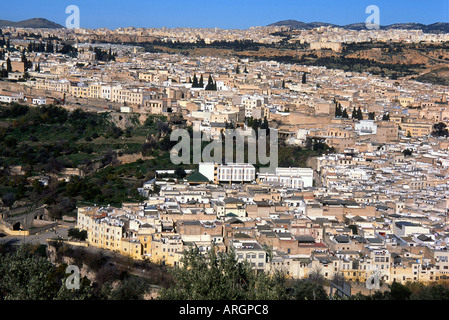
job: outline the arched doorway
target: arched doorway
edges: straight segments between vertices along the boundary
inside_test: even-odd
[[[18,222],[13,225],[13,230],[18,231],[16,230],[21,230],[21,226],[20,222]]]

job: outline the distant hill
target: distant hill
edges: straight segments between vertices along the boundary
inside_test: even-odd
[[[294,29],[298,29],[309,30],[322,26],[329,26],[338,27],[350,30],[362,30],[366,29],[365,23],[356,23],[345,25],[337,25],[328,23],[318,22],[313,22],[307,23],[295,20],[284,20],[267,25],[270,26],[286,26]],[[421,30],[427,33],[449,33],[449,23],[438,22],[431,24],[427,25],[418,23],[397,23],[389,25],[379,27],[384,30],[394,29],[417,30]]]
[[[285,20],[277,22],[267,25],[270,26],[285,26],[290,27],[294,29],[303,29],[307,30],[315,28],[322,26],[337,26],[327,23],[315,22],[307,23],[295,20]]]
[[[50,28],[55,29],[60,28],[64,28],[63,26],[54,22],[48,20],[44,18],[31,18],[33,19],[29,19],[15,22],[6,20],[0,20],[0,27],[10,27],[31,28]]]

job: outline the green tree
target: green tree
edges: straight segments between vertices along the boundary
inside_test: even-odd
[[[65,266],[56,267],[45,257],[39,255],[36,247],[30,244],[22,244],[16,251],[8,253],[0,257],[0,299],[11,300],[42,300],[65,299],[85,299],[91,297],[90,283],[85,281],[81,281],[82,290],[70,290],[64,287],[65,281],[68,276],[65,272]]]
[[[149,292],[149,284],[145,278],[128,277],[120,281],[117,287],[113,289],[111,286],[107,286],[107,293],[106,298],[109,300],[143,300],[145,294]]]
[[[389,287],[390,290],[389,295],[389,299],[392,300],[409,300],[412,293],[410,289],[404,285],[397,282],[393,282]]]
[[[410,156],[413,154],[413,150],[411,149],[407,149],[409,148],[405,149],[401,152],[403,153],[405,157]]]
[[[205,90],[216,90],[216,84],[215,86],[212,76],[213,75],[209,75],[208,82],[206,86]]]
[[[302,76],[302,84],[306,84],[307,80],[305,71]]]
[[[178,166],[175,170],[175,175],[178,179],[182,179],[186,177],[187,174],[186,173],[184,169],[185,168],[179,167]]]
[[[248,262],[238,262],[236,258],[235,253],[232,249],[228,252],[216,252],[216,247],[214,246],[205,254],[201,254],[198,248],[191,248],[185,251],[184,255],[181,261],[181,267],[177,266],[172,271],[173,276],[175,283],[171,287],[161,290],[160,295],[160,299],[165,300],[255,300],[260,299],[271,300],[286,299],[285,275],[281,272],[277,272],[273,275],[262,273],[257,274]]]
[[[449,136],[449,132],[445,123],[441,122],[440,123],[434,124],[432,133],[430,133],[434,136],[439,137],[447,137]]]
[[[302,279],[295,281],[292,294],[294,299],[299,300],[328,300],[328,296],[322,284],[315,283],[307,279]]]
[[[196,74],[194,74],[193,79],[192,86],[193,88],[197,88],[199,86],[198,84],[198,80],[196,76]]]
[[[357,225],[349,225],[348,228],[351,229],[353,235],[357,235],[358,234],[358,230]]]
[[[12,72],[12,66],[10,58],[8,57],[6,61],[6,70],[8,73]]]
[[[355,107],[353,109],[351,118],[353,119],[357,119],[357,111]]]
[[[356,119],[359,120],[363,120],[363,115],[362,111],[360,107],[358,107],[356,115]]]
[[[340,103],[338,102],[336,102],[335,117],[342,117],[342,107]]]
[[[85,230],[80,230],[76,228],[72,228],[68,230],[68,236],[73,239],[77,239],[83,241],[85,241],[87,238],[87,231]]]

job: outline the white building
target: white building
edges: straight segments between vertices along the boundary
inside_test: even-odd
[[[125,113],[131,113],[133,112],[133,108],[128,106],[124,106],[120,107],[120,112]]]
[[[45,105],[47,103],[46,98],[42,98],[40,97],[38,98],[34,98],[32,99],[32,103],[35,105]]]
[[[230,163],[228,164],[224,164],[218,165],[217,170],[217,180],[221,182],[250,182],[255,180],[255,168],[252,164],[240,163]]]
[[[199,163],[199,172],[211,181],[215,181],[216,165],[217,164],[209,162],[207,163]]]
[[[234,240],[229,244],[234,248],[238,263],[239,262],[248,261],[252,267],[258,270],[264,270],[266,266],[266,252],[263,248],[257,241],[253,240],[248,240],[244,241]]]
[[[20,97],[19,95],[0,95],[0,102],[8,103],[17,102],[19,101]]]
[[[398,236],[402,237],[403,236],[409,236],[413,234],[427,234],[431,231],[428,227],[424,227],[418,224],[406,221],[399,221],[394,223],[393,228],[393,233]]]
[[[255,168],[252,164],[240,163],[217,164],[213,163],[199,163],[199,172],[212,181],[216,183],[221,182],[233,182],[238,183],[247,182],[251,182],[255,180]]]
[[[111,96],[112,90],[111,86],[106,86],[102,85],[101,88],[101,99],[111,100]]]
[[[261,182],[280,184],[286,187],[292,188],[296,188],[313,187],[313,169],[309,168],[281,168],[277,167],[274,173],[260,173],[258,177],[260,183]]]
[[[360,135],[366,135],[377,134],[377,124],[375,124],[374,120],[361,120],[355,124],[355,132],[359,134]]]
[[[241,99],[241,103],[244,105],[245,109],[245,117],[251,117],[253,113],[253,109],[262,107],[265,103],[265,101],[264,97],[258,96],[252,96],[244,95]]]

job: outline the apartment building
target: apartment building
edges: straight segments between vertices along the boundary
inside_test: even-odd
[[[276,167],[274,173],[258,173],[258,181],[261,183],[276,183],[282,186],[290,188],[298,189],[305,188],[313,186],[313,169],[309,168],[286,168]]]
[[[211,181],[218,183],[237,183],[250,182],[255,180],[255,168],[252,164],[238,163],[219,164],[211,163],[199,163],[199,172]]]
[[[153,235],[153,238],[151,242],[151,252],[150,261],[157,263],[162,263],[170,266],[174,266],[179,265],[184,249],[184,245],[180,235],[178,234],[166,235],[162,233]]]
[[[254,240],[233,240],[230,244],[234,250],[238,261],[239,262],[247,261],[254,269],[259,270],[265,270],[267,262],[267,257],[266,252],[262,246],[258,242]]]
[[[142,109],[141,110],[150,114],[163,114],[167,113],[168,109],[168,105],[167,100],[163,99],[148,99],[144,97]]]
[[[410,122],[404,123],[403,121],[400,125],[401,130],[404,130],[406,135],[412,137],[422,137],[429,136],[431,133],[433,129],[433,125],[432,123],[422,122],[416,121],[418,122]]]
[[[261,109],[264,105],[266,100],[264,97],[258,96],[253,96],[245,95],[241,97],[241,104],[244,106],[245,110],[245,117],[249,118],[253,116],[253,110],[256,109]]]

